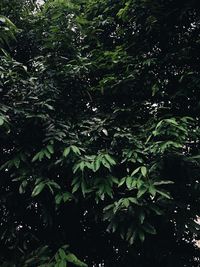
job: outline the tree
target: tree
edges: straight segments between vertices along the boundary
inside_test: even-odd
[[[0,125],[1,221],[0,261],[2,266],[93,266],[100,264],[107,267],[158,266],[198,266],[200,260],[195,242],[199,237],[200,226],[197,221],[199,213],[200,191],[198,175],[200,167],[199,144],[199,45],[199,11],[197,1],[164,1],[160,0],[128,1],[84,1],[48,0],[40,7],[33,1],[8,1],[16,4],[11,6],[4,0],[1,4],[0,29],[1,58]]]

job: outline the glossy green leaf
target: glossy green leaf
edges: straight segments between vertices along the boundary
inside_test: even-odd
[[[147,173],[147,168],[144,166],[141,167],[141,172],[144,177],[146,177]]]
[[[44,188],[45,186],[46,185],[42,182],[40,183],[34,187],[33,191],[32,192],[32,197],[34,197],[40,194]]]

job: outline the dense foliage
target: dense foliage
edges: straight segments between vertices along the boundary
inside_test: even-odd
[[[200,185],[199,181],[200,161],[200,54],[200,12],[197,0],[120,0],[48,0],[42,5],[30,0],[1,0],[0,7],[0,173],[0,267],[33,267],[37,266],[56,267],[74,266],[137,267],[157,266],[170,267],[194,267],[200,265],[199,250],[195,244],[200,235],[200,226],[197,220],[200,213]]]

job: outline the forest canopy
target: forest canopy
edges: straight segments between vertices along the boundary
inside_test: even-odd
[[[32,0],[0,0],[0,266],[5,267],[100,267],[198,267],[200,263],[199,249],[195,243],[200,237],[200,225],[197,220],[200,215],[200,120],[200,9],[197,0],[49,0],[43,2]]]

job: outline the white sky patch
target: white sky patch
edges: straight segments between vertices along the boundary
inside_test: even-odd
[[[43,5],[44,4],[44,0],[38,0],[35,2],[39,5]]]

